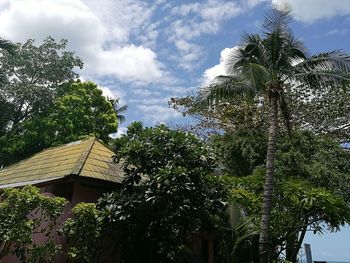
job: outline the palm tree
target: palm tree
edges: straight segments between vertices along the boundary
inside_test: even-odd
[[[125,121],[125,116],[122,114],[120,113],[124,113],[128,108],[128,105],[119,106],[120,102],[119,103],[119,98],[115,99],[109,99],[109,100],[113,107],[115,111],[118,123],[119,124]]]
[[[243,44],[229,55],[225,69],[227,75],[216,77],[209,86],[201,88],[197,101],[206,105],[214,105],[221,101],[244,96],[253,98],[262,97],[269,108],[268,120],[268,142],[266,160],[266,175],[263,195],[262,214],[260,224],[259,246],[260,262],[264,263],[268,262],[271,253],[269,240],[270,216],[272,204],[274,165],[279,118],[280,114],[286,121],[289,132],[289,114],[286,97],[288,90],[301,88],[310,90],[327,85],[332,85],[333,87],[342,86],[349,81],[350,63],[350,56],[340,51],[332,51],[312,56],[308,55],[302,42],[296,39],[289,27],[291,20],[290,11],[278,9],[272,9],[266,14],[262,34],[244,34],[243,39]]]

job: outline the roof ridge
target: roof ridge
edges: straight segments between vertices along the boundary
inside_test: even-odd
[[[87,150],[81,154],[81,155],[78,159],[77,163],[73,169],[72,170],[71,174],[77,175],[79,176],[81,172],[84,167],[84,166],[93,147],[96,141],[96,139],[95,137],[91,137],[88,139],[92,140],[91,144],[89,145]]]
[[[95,137],[91,136],[89,137],[84,138],[71,142],[70,142],[63,144],[49,147],[42,150],[27,157],[23,159],[2,168],[0,166],[0,172],[5,170],[9,168],[12,168],[27,161],[28,161],[33,158],[48,151],[55,149],[62,148],[67,146],[74,145],[74,143],[81,141],[84,141],[89,140],[93,138],[96,139]]]
[[[96,140],[97,141],[108,149],[114,153],[115,152],[113,148],[114,147],[112,147],[108,144],[106,143],[102,140],[98,138],[95,138]]]
[[[64,178],[71,175],[75,178],[93,178],[99,180],[108,181],[116,183],[121,183],[124,173],[120,164],[116,164],[112,160],[114,153],[111,146],[94,137],[90,137],[82,140],[52,148],[48,151],[43,151],[23,161],[8,167],[0,172],[0,188],[4,188],[12,186],[16,187],[21,185],[42,183],[51,181],[54,178]]]

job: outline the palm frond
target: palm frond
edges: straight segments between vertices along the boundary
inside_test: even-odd
[[[271,75],[268,69],[263,66],[264,65],[253,63],[247,63],[242,69],[241,74],[245,76],[251,83],[255,90],[259,91],[263,91],[265,88],[265,84],[271,79]]]
[[[240,47],[232,51],[228,56],[225,64],[225,68],[226,74],[231,75],[236,74],[239,69],[248,63],[252,63],[265,65],[264,52],[264,47],[261,40],[260,36],[257,34],[243,34],[243,46]]]
[[[286,41],[285,36],[278,31],[275,31],[263,40],[263,42],[265,49],[265,55],[269,65],[268,65],[272,70],[277,71],[281,68],[283,68],[286,66],[281,67],[284,61],[283,58],[285,57],[283,52],[284,52],[286,44]]]
[[[244,34],[243,37],[243,42],[245,47],[244,50],[246,56],[248,55],[251,59],[254,58],[258,60],[259,61],[261,60],[264,53],[264,48],[261,37],[257,34]]]
[[[123,115],[118,114],[116,115],[118,123],[119,124],[125,122],[125,116]]]
[[[125,116],[122,114],[120,114],[124,112],[128,109],[128,105],[125,105],[121,107],[118,107],[118,105],[115,105],[115,109],[117,120],[120,123],[125,122]]]
[[[264,21],[263,26],[263,31],[264,37],[262,42],[264,47],[266,60],[267,61],[265,65],[272,69],[278,75],[285,75],[289,71],[292,64],[295,60],[304,59],[308,56],[306,54],[307,52],[303,42],[295,38],[294,35],[289,27],[289,23],[291,22],[292,18],[289,10],[283,9],[272,9],[267,14]]]
[[[269,35],[274,33],[275,32],[287,31],[289,23],[292,21],[292,18],[290,10],[288,10],[281,8],[277,9],[275,8],[270,10],[266,13],[265,18],[263,24],[263,32],[265,35]]]
[[[213,82],[208,86],[204,87],[200,89],[199,94],[196,100],[196,105],[213,105],[223,100],[231,99],[238,96],[246,95],[251,96],[255,96],[256,90],[250,83],[243,79],[233,76],[224,76],[222,75],[215,78]]]
[[[350,55],[343,52],[339,50],[333,50],[335,51],[326,52],[315,55],[310,58],[299,63],[295,65],[295,69],[301,71],[308,72],[312,71],[331,70],[339,70],[345,73],[350,72]]]
[[[296,59],[303,59],[303,60],[307,59],[308,53],[307,49],[302,41],[298,39],[296,39],[294,35],[290,32],[286,34],[287,43],[287,48],[289,55],[290,58],[295,60]]]
[[[339,70],[320,70],[316,71],[317,70],[313,71],[295,73],[293,76],[294,79],[299,82],[307,85],[310,87],[316,87],[316,88],[329,85],[335,86],[339,86],[340,87],[350,83],[350,73],[345,73]]]
[[[126,111],[128,109],[128,105],[124,105],[120,107],[119,108],[120,98],[112,99],[108,99],[110,103],[111,103],[116,115],[117,120],[120,124],[121,123],[125,121],[125,116],[120,113],[122,113]]]
[[[225,70],[225,74],[230,75],[236,75],[237,73],[237,66],[241,64],[242,59],[244,59],[244,57],[242,53],[243,51],[241,47],[237,47],[239,48],[233,48],[230,52],[226,58],[226,60],[224,66]]]
[[[116,109],[118,113],[120,113],[124,112],[128,109],[128,105],[123,105],[125,106],[121,106],[121,107]]]

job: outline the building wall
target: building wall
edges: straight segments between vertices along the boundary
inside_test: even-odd
[[[64,209],[63,215],[59,218],[58,225],[62,225],[66,219],[70,216],[72,208],[78,203],[83,202],[87,202],[94,203],[106,192],[108,188],[104,188],[102,183],[97,188],[92,184],[88,185],[82,180],[77,179],[71,182],[58,182],[54,184],[43,185],[39,187],[42,194],[52,197],[58,196],[67,198],[68,202]],[[65,241],[62,237],[55,233],[54,238],[57,244],[61,244],[64,252],[67,248],[67,245]],[[20,261],[14,256],[9,255],[4,257],[1,261],[3,263],[20,263]],[[32,236],[35,243],[41,244],[43,243],[48,239],[43,235],[37,234]],[[66,262],[66,257],[63,252],[61,255],[57,256],[55,262],[60,263]]]
[[[65,197],[69,201],[64,209],[63,215],[59,220],[59,225],[62,225],[66,219],[70,216],[72,207],[81,202],[87,202],[94,203],[106,192],[112,188],[107,183],[101,184],[101,181],[98,185],[77,178],[73,181],[64,183],[64,182],[46,185],[39,187],[42,193],[52,197],[56,196]],[[192,241],[187,245],[192,251],[199,262],[212,263],[214,262],[214,258],[213,241],[215,237],[214,233],[196,233],[198,234],[193,234]],[[111,242],[111,246],[103,257],[103,262],[106,263],[119,262],[119,251],[117,247],[113,247],[113,243]],[[67,260],[65,251],[67,250],[67,244],[63,237],[56,234],[54,238],[57,244],[62,245],[62,253],[56,257],[55,262],[60,263],[65,263]],[[21,263],[15,256],[6,256],[0,262],[5,263]],[[34,242],[41,243],[45,242],[47,238],[42,235],[35,235],[33,238]]]

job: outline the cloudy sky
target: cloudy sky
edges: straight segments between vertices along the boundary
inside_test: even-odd
[[[23,42],[29,38],[35,38],[38,44],[48,35],[58,40],[64,38],[69,40],[69,48],[84,60],[85,65],[83,70],[79,72],[83,79],[95,81],[110,96],[119,97],[123,103],[129,106],[124,127],[132,121],[139,120],[151,125],[161,122],[175,123],[184,121],[178,113],[168,108],[168,98],[187,95],[223,71],[222,64],[227,53],[239,43],[243,32],[253,33],[258,32],[265,12],[273,3],[280,3],[280,0],[204,0],[200,1],[170,0],[85,0],[0,0],[0,37],[17,42]],[[350,53],[349,41],[350,17],[350,0],[285,0],[293,9],[295,20],[292,25],[295,34],[305,42],[311,53],[335,49],[343,49]],[[339,252],[334,246],[315,242],[313,251],[324,259],[330,258],[350,261],[350,252]],[[321,239],[326,242],[332,239]]]
[[[124,127],[132,121],[139,120],[151,125],[161,122],[175,123],[184,121],[178,113],[168,108],[167,103],[170,97],[187,95],[217,75],[223,73],[223,63],[230,50],[239,44],[243,32],[253,33],[258,32],[266,9],[280,0],[212,0],[192,1],[180,0],[176,1],[166,0],[143,1],[137,0],[0,0],[0,36],[15,42],[23,42],[29,38],[35,38],[38,44],[49,35],[58,40],[64,38],[69,40],[69,48],[84,60],[85,65],[83,70],[79,72],[83,79],[95,81],[109,96],[119,97],[123,103],[130,107],[126,115],[127,121]],[[349,42],[350,16],[350,0],[285,0],[292,7],[295,20],[292,25],[295,34],[305,42],[312,54],[326,50],[341,49],[350,52]],[[350,260],[349,247],[341,247],[350,244],[349,231],[343,231],[341,235],[315,239],[309,236],[308,240],[312,245],[315,259],[325,259]]]
[[[258,32],[265,10],[278,0],[238,0],[232,1],[222,0],[184,1],[156,0],[152,1],[118,0],[18,0],[12,1],[0,0],[0,36],[18,42],[23,42],[29,38],[34,38],[39,44],[48,34],[58,40],[64,38],[69,40],[69,49],[74,50],[85,62],[84,69],[80,73],[83,79],[95,81],[107,94],[121,98],[122,103],[130,105],[126,115],[128,123],[135,120],[140,120],[150,125],[160,122],[175,122],[183,121],[181,115],[167,107],[169,98],[188,94],[223,71],[222,64],[231,48],[239,44],[242,32]],[[296,21],[292,25],[296,34],[305,41],[311,52],[339,48],[348,49],[350,17],[350,0],[330,0],[286,0],[293,9]]]

